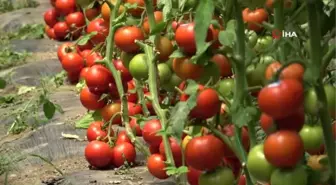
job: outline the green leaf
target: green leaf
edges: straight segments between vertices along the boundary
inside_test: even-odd
[[[0,89],[4,89],[6,87],[7,83],[4,79],[0,77]]]
[[[172,6],[172,1],[170,0],[160,0],[163,2],[160,4],[164,4],[163,11],[163,15],[165,23],[167,21],[168,21],[171,15],[173,7]]]
[[[164,22],[160,22],[159,24],[156,24],[153,30],[152,29],[150,34],[153,35],[160,33],[165,29],[166,23],[167,22],[162,21]]]
[[[174,139],[175,137],[180,144],[181,140],[183,133],[184,127],[188,118],[190,111],[191,110],[188,104],[188,102],[180,102],[175,105],[175,106],[171,111],[171,116],[170,121],[171,129],[170,131],[174,137]]]
[[[197,53],[200,53],[200,51],[203,51],[206,44],[206,39],[211,20],[212,20],[213,15],[215,8],[214,0],[200,0],[196,10],[195,21],[195,28],[194,26],[195,34],[195,38],[197,50]]]
[[[102,117],[99,111],[94,111],[96,112],[92,112],[88,113],[82,117],[82,118],[77,121],[76,120],[75,127],[78,128],[83,129],[87,129],[92,122],[97,121],[101,121],[102,119]]]
[[[194,82],[196,81],[191,80],[187,80],[186,84],[187,86],[184,91],[186,94],[190,95],[198,91],[199,87],[198,83]]]
[[[56,111],[56,108],[54,104],[48,100],[47,99],[43,105],[43,109],[45,117],[50,120],[54,115]]]
[[[224,31],[220,31],[219,35],[219,39],[220,43],[224,46],[232,47],[234,44],[235,39],[236,41],[236,35],[234,31],[228,30],[222,30]]]
[[[83,36],[77,40],[77,45],[81,45],[80,46],[87,44],[88,41],[93,37],[99,33],[97,31],[93,31],[95,32],[92,32]]]
[[[185,57],[184,53],[182,53],[184,52],[178,49],[176,50],[171,54],[169,58],[181,58]]]
[[[235,31],[237,26],[237,21],[235,20],[231,20],[227,22],[229,23],[226,24],[226,30]]]
[[[257,119],[258,119],[259,115],[259,112],[257,108],[252,106],[248,107],[245,108],[243,107],[238,108],[238,111],[236,112],[232,112],[232,118],[233,123],[239,127],[242,127],[247,124],[252,122]]]
[[[164,169],[168,172],[167,173],[168,176],[177,175],[177,176],[188,173],[189,169],[188,171],[188,167],[184,166],[182,166],[178,168],[174,167],[167,167]]]

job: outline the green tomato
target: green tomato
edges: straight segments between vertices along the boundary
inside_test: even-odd
[[[129,70],[131,74],[135,79],[140,80],[147,80],[148,78],[148,72],[149,74],[147,63],[146,61],[147,59],[146,55],[141,53],[142,54],[138,54],[133,57],[129,64]]]
[[[273,185],[307,185],[307,181],[308,177],[307,172],[306,172],[304,167],[302,166],[298,166],[292,169],[277,169],[272,173],[271,178],[270,184]]]
[[[317,96],[314,89],[312,88],[306,93],[305,98],[304,104],[305,110],[306,112],[311,114],[313,115],[317,115],[318,113],[318,107],[320,106],[318,102]],[[335,118],[336,104],[336,88],[333,86],[328,84],[324,86],[324,89],[326,93],[327,101],[327,107],[330,115],[334,118]]]
[[[258,38],[256,45],[255,44],[254,48],[257,52],[261,52],[265,51],[265,50],[270,48],[270,47],[273,43],[273,38],[270,36],[266,36]]]
[[[203,173],[199,178],[199,185],[230,185],[234,184],[235,180],[235,177],[231,169],[226,167],[222,167],[215,170],[215,171]]]
[[[129,69],[129,64],[132,59],[134,56],[134,54],[130,54],[125,52],[121,52],[121,56],[120,56],[123,63],[126,68]]]
[[[264,64],[268,64],[267,65],[275,61],[275,60],[272,56],[266,55],[264,55],[260,57],[260,63]]]
[[[211,85],[217,83],[220,78],[220,70],[217,65],[217,64],[213,62],[209,62],[204,68],[204,72],[200,79],[197,81],[202,84],[207,84],[211,79],[212,81]]]
[[[324,142],[323,137],[323,131],[321,126],[316,126],[304,125],[304,126],[299,133],[303,141],[304,145],[304,149],[307,151],[312,151],[319,150],[321,146]]]
[[[167,90],[167,91],[171,92],[175,91],[175,87],[177,87],[181,84],[183,80],[174,73],[171,76],[170,80],[167,83],[163,84],[162,85],[163,89]]]
[[[265,157],[264,152],[263,153],[264,148],[263,144],[258,144],[260,145],[257,145],[251,149],[248,155],[247,162],[247,167],[251,175],[259,181],[265,182],[269,182],[270,179],[273,171],[274,171],[275,167],[269,163]]]
[[[164,84],[165,83],[169,81],[172,75],[172,72],[168,64],[164,63],[160,63],[160,65],[159,63],[157,67],[158,69],[158,73],[160,81],[160,83]]]
[[[166,62],[172,71],[173,69],[173,59],[172,58],[170,59]]]
[[[256,65],[251,65],[247,67],[246,71],[248,86],[251,87],[258,86],[262,86],[264,84],[265,78],[265,72],[267,65],[266,63],[263,64],[259,63],[255,66]]]
[[[234,79],[225,79],[221,80],[218,84],[218,88],[217,89],[221,96],[226,97],[231,95],[232,93],[233,95],[234,90],[235,82],[234,84]]]
[[[247,32],[248,38],[248,46],[252,48],[256,45],[258,38],[258,37],[257,33],[252,30],[251,30]]]

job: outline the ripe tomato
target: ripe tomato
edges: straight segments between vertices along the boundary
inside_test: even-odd
[[[247,163],[247,168],[249,171],[250,175],[251,175],[257,180],[263,182],[269,182],[271,175],[275,168],[272,164],[269,163],[265,157],[264,150],[264,146],[263,144],[259,144],[252,148],[248,154]]]
[[[253,10],[251,10],[248,8],[247,8],[243,10],[243,19],[247,24],[248,29],[253,30],[257,32],[259,32],[264,28],[256,24],[263,24],[261,23],[268,20],[268,14],[266,10],[261,8]]]
[[[297,166],[297,167],[289,169],[286,168],[282,169],[279,168],[275,170],[272,174],[270,183],[272,184],[270,185],[306,185],[308,182],[308,175],[304,166]]]
[[[85,10],[85,14],[88,20],[91,21],[95,19],[100,13],[99,9],[95,7],[91,8],[89,8]]]
[[[245,175],[241,175],[238,182],[238,185],[246,185],[246,176]]]
[[[142,110],[141,105],[130,102],[128,102],[128,108],[129,116],[134,116],[140,114],[142,114]]]
[[[249,136],[248,131],[246,127],[243,127],[241,133],[241,137],[242,143],[244,147],[245,150],[248,151],[250,144]],[[230,124],[225,126],[222,132],[226,135],[230,137],[234,137],[235,133],[235,128],[233,124]],[[224,143],[225,145],[224,153],[225,157],[234,157],[234,154],[232,150]]]
[[[308,91],[305,95],[304,105],[305,107],[305,111],[310,114],[315,115],[319,114],[318,113],[319,107],[317,96],[314,89],[312,88],[308,90]],[[325,94],[326,92],[327,104],[328,110],[330,115],[334,118],[335,118],[336,110],[336,88],[333,86],[328,84],[324,86]]]
[[[190,116],[194,118],[205,119],[207,119],[214,116],[215,115],[220,111],[221,103],[219,99],[219,97],[216,91],[212,89],[205,89],[201,91],[200,91],[197,97],[196,103],[197,103],[196,107],[193,108],[190,113]]]
[[[45,27],[45,31],[49,39],[50,37],[51,40],[55,40],[56,38],[55,32],[53,28],[50,28],[47,24]]]
[[[76,0],[56,0],[55,6],[58,11],[63,15],[68,15],[70,13],[74,12],[76,8]]]
[[[118,133],[118,134],[116,142],[115,141],[116,145],[117,145],[121,143],[127,142],[128,143],[132,144],[132,143],[127,134],[125,130],[121,131]]]
[[[168,177],[165,170],[166,166],[164,157],[160,154],[152,154],[147,160],[147,167],[149,172],[155,177],[159,179],[167,179]]]
[[[104,100],[100,100],[100,96],[95,94],[90,91],[88,87],[86,87],[82,89],[80,95],[80,100],[83,106],[88,109],[91,110],[97,110],[102,108],[106,105],[106,101]]]
[[[139,51],[140,49],[140,47],[135,43],[136,39],[140,41],[145,39],[144,35],[141,30],[141,29],[135,26],[125,26],[120,28],[115,32],[114,38],[115,44],[119,49],[120,49],[125,52],[130,53],[135,53]]]
[[[235,177],[231,169],[230,169],[226,167],[221,167],[213,171],[204,173],[200,175],[199,181],[199,185],[230,185],[234,184],[235,180]]]
[[[58,47],[57,54],[59,61],[62,61],[63,57],[68,54],[68,53],[73,52],[76,50],[75,47],[75,45],[73,43],[67,42],[65,43],[64,43],[60,46]]]
[[[130,123],[129,123],[131,128],[133,128],[131,129],[135,132],[136,136],[142,136],[142,130],[140,126],[137,122],[137,119],[135,118],[131,118]]]
[[[171,55],[174,49],[172,43],[167,37],[161,36],[157,45],[156,44],[156,48],[159,52],[159,57],[158,55],[159,60],[164,62],[168,60],[170,55]]]
[[[125,164],[126,160],[128,164],[134,164],[135,162],[136,156],[136,152],[135,147],[131,144],[127,142],[123,142],[116,145],[113,149],[112,157],[113,163],[116,167],[119,167]]]
[[[119,114],[121,111],[121,104],[119,103],[112,103],[107,105],[101,109],[101,114],[103,118],[106,122],[108,122],[110,121],[113,116],[114,118],[112,124],[120,125],[121,123],[121,118],[120,114]],[[117,115],[118,113],[119,115]]]
[[[259,107],[262,111],[270,116],[275,119],[279,119],[284,118],[294,113],[302,106],[304,97],[303,96],[303,85],[299,81],[291,79],[286,79],[275,83],[273,83],[263,88],[260,92],[258,97],[258,101]]]
[[[273,118],[264,113],[262,113],[260,117],[260,124],[262,128],[266,134],[270,134],[276,131],[277,129],[277,127],[275,123],[274,122]]]
[[[172,152],[174,161],[176,166],[178,167],[182,166],[182,150],[179,144],[176,139],[172,138],[169,138],[170,147]],[[165,151],[164,144],[165,143],[161,142],[159,149],[161,155],[165,157],[166,157]]]
[[[299,133],[303,141],[305,151],[310,151],[314,152],[315,151],[319,151],[321,147],[324,143],[323,132],[322,128],[320,125],[312,126],[305,124]]]
[[[116,69],[121,72],[121,76],[123,81],[126,82],[127,82],[133,79],[132,75],[130,73],[126,67],[124,66],[122,61],[120,60],[114,60],[113,63]]]
[[[159,147],[157,146],[151,146],[150,144],[149,149],[150,153],[153,154],[159,154],[160,152],[159,151]]]
[[[104,3],[101,7],[101,14],[103,18],[106,22],[109,22],[110,18],[110,13],[111,11],[108,4],[106,3]],[[124,7],[123,5],[120,5],[118,12],[119,15],[123,12],[125,8]],[[108,0],[114,5],[116,4],[116,0]]]
[[[91,52],[91,54],[86,57],[86,66],[90,67],[96,64],[95,63],[95,62],[101,60],[103,60],[103,58],[100,53],[96,52]]]
[[[84,59],[77,53],[69,53],[63,57],[61,62],[62,64],[63,69],[68,72],[73,73],[78,73],[78,75],[83,68],[84,68]]]
[[[141,53],[136,55],[132,58],[132,59],[129,64],[129,70],[131,74],[135,79],[140,80],[144,80],[148,79],[148,68],[146,58],[147,58],[145,54]]]
[[[79,77],[81,79],[85,80],[87,75],[87,73],[90,68],[88,67],[84,67],[81,71]]]
[[[81,12],[73,12],[75,13],[71,13],[66,16],[65,20],[67,24],[71,31],[77,31],[74,33],[80,34],[83,29],[82,27],[85,25],[85,18],[83,13]]]
[[[53,28],[55,33],[56,39],[61,40],[61,41],[64,40],[70,31],[70,29],[66,23],[67,22],[57,22],[54,26]]]
[[[128,89],[127,98],[128,102],[137,103],[138,98],[137,95],[135,87],[135,82],[132,80],[127,83],[128,87]]]
[[[298,132],[301,130],[305,122],[305,115],[304,110],[303,108],[299,108],[299,110],[298,110],[292,114],[286,117],[281,119],[277,119],[275,122],[279,130],[292,130]]]
[[[293,63],[287,67],[281,72],[280,79],[296,79],[302,82],[305,69],[304,68],[301,64],[295,63]],[[265,74],[265,78],[268,80],[270,80],[281,67],[282,65],[278,62],[272,62],[267,68]]]
[[[104,122],[100,121],[94,121],[96,122],[92,122],[87,130],[87,134],[86,134],[88,141],[93,141],[98,139],[105,141],[105,142],[108,141],[107,138],[104,140],[103,139],[107,136],[108,132],[105,128],[104,131],[102,128],[104,124]],[[110,128],[110,137],[112,137],[114,136],[114,132],[112,128]]]
[[[87,73],[86,83],[90,90],[91,92],[99,94],[104,93],[108,91],[110,82],[111,83],[114,83],[114,80],[111,72],[105,67],[101,65],[95,65],[91,67]]]
[[[79,79],[79,73],[77,72],[69,72],[71,73],[67,72],[67,76],[70,83],[71,84],[73,85],[78,83]]]
[[[202,171],[197,170],[191,167],[188,167],[187,179],[189,184],[192,185],[199,185],[199,179],[202,173]]]
[[[58,22],[57,18],[59,17],[59,14],[55,8],[50,8],[52,9],[47,9],[49,10],[45,11],[44,16],[44,20],[46,24],[50,27],[52,27]]]
[[[50,4],[54,7],[55,7],[56,0],[50,0]]]
[[[183,50],[185,54],[192,55],[196,53],[195,30],[194,32],[195,23],[185,23],[187,24],[182,24],[177,27],[175,34],[175,39],[178,46]],[[212,39],[212,34],[211,29],[208,30],[207,41],[213,40]]]
[[[156,119],[154,119],[146,122],[143,128],[143,139],[149,144],[154,147],[159,147],[162,141],[162,136],[158,136],[157,137],[156,132],[160,131],[162,127],[160,121]]]
[[[217,54],[212,57],[211,61],[215,62],[218,66],[220,70],[220,76],[223,77],[227,77],[232,76],[232,74],[231,65],[229,61],[224,55],[220,54]]]
[[[176,74],[178,76],[182,79],[184,80],[191,79],[196,80],[202,77],[204,71],[204,67],[198,64],[195,64],[191,62],[189,58],[175,58],[173,61],[173,70]]]
[[[272,134],[267,137],[264,143],[264,153],[267,160],[273,165],[277,167],[283,168],[284,167],[294,167],[304,155],[304,145],[302,140],[300,136],[299,136],[297,132],[285,130],[281,130]]]
[[[216,137],[212,135],[205,135],[207,136],[202,136],[193,138],[187,145],[185,151],[185,157],[187,165],[188,165],[198,170],[212,170],[219,166],[224,156],[224,152],[223,152],[225,148],[224,144],[221,140]],[[203,160],[206,159],[208,160]]]
[[[163,13],[160,11],[155,11],[154,14],[154,16],[156,24],[158,24],[162,22],[163,20]],[[142,25],[144,32],[148,35],[150,32],[150,26],[149,24],[148,17],[145,17],[145,18]]]
[[[107,167],[111,164],[112,160],[112,156],[111,158],[112,153],[112,149],[110,147],[107,143],[100,141],[92,141],[86,146],[85,151],[85,157],[91,166],[93,166],[97,168],[105,168]]]
[[[87,32],[88,34],[94,32],[98,32],[98,34],[97,34],[91,38],[91,41],[95,44],[103,43],[108,35],[109,31],[109,26],[108,22],[105,22],[101,17],[90,22],[87,27]]]

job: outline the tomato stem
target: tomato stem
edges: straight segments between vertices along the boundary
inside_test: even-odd
[[[130,126],[129,122],[128,109],[128,105],[126,96],[124,91],[120,71],[118,74],[118,72],[113,64],[112,65],[114,46],[114,37],[115,31],[118,26],[118,24],[113,24],[115,18],[117,14],[122,1],[123,0],[117,0],[117,1],[112,13],[110,15],[110,31],[108,36],[107,38],[106,57],[105,55],[104,63],[110,71],[111,71],[116,83],[118,92],[120,96],[121,104],[121,115],[122,121],[125,125],[125,129],[127,134],[133,144],[134,143],[143,153],[147,158],[150,154],[149,150],[147,149],[145,145],[136,138]]]
[[[328,51],[324,56],[322,60],[321,74],[323,74],[321,75],[325,74],[325,71],[324,71],[328,66],[331,60],[335,55],[336,51],[335,46],[334,44],[330,46]]]
[[[138,102],[141,104],[144,115],[144,116],[148,117],[150,114],[150,113],[146,105],[146,104],[143,88],[143,83],[140,81],[138,81],[134,79],[136,86],[136,90],[138,98]]]
[[[321,31],[319,22],[318,17],[317,0],[307,0],[308,20],[310,41],[311,53],[310,65],[309,69],[314,77],[314,87],[318,100],[320,104],[318,113],[322,123],[324,138],[326,149],[328,156],[331,173],[334,180],[335,178],[335,145],[332,131],[332,127],[331,123],[332,121],[328,110],[326,94],[324,88],[322,80],[320,73],[321,69],[322,52],[321,43]]]
[[[281,32],[283,31],[285,27],[284,24],[284,1],[282,0],[278,0],[274,2],[274,19],[275,29]],[[280,54],[280,58],[281,62],[284,62],[286,58],[286,52],[284,42],[280,42],[280,46],[279,48]],[[282,39],[284,39],[280,37],[280,41]]]

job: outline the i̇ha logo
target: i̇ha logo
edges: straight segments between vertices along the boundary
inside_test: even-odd
[[[283,31],[279,30],[276,29],[272,31],[272,35],[274,39],[280,39],[281,37],[286,38],[297,37],[297,36],[296,32],[292,31],[287,31],[281,30]]]

